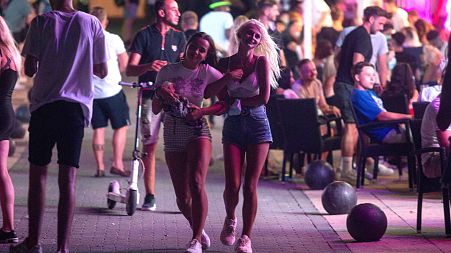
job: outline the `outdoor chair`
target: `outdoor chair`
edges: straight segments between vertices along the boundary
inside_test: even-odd
[[[311,154],[316,157],[312,159],[320,159],[321,153],[328,151],[339,150],[341,145],[341,119],[334,117],[319,117],[315,99],[279,99],[277,102],[284,140],[284,157],[282,167],[282,173],[281,180],[286,181],[286,167],[287,159],[290,159],[290,164],[289,177],[292,177],[293,166],[291,166],[294,154],[300,154],[300,162],[302,167],[304,154]],[[330,136],[332,121],[337,125],[337,132],[335,136]],[[321,125],[328,126],[328,133],[324,136],[321,135]],[[329,161],[332,165],[332,154],[329,154]]]
[[[423,194],[430,192],[442,192],[443,207],[444,215],[445,227],[445,231],[448,236],[451,235],[450,213],[449,198],[449,188],[447,184],[442,184],[442,180],[446,166],[446,155],[445,148],[441,147],[429,147],[423,148],[421,141],[421,126],[422,120],[416,119],[411,121],[411,128],[414,141],[415,145],[417,162],[417,191],[418,195],[417,202],[417,224],[416,226],[417,232],[421,232],[422,220],[422,212]],[[442,177],[432,178],[426,177],[423,171],[422,160],[422,154],[431,152],[435,152],[439,153],[441,162],[442,173]]]
[[[359,124],[357,118],[355,110],[351,102],[350,101],[352,111],[358,132],[358,146],[356,156],[357,171],[356,188],[359,188],[364,185],[365,176],[365,168],[366,160],[369,156],[374,159],[373,179],[377,179],[379,156],[393,156],[397,157],[406,156],[408,163],[408,176],[409,188],[413,190],[415,170],[415,148],[410,129],[410,120],[400,120],[378,121],[365,124]],[[371,140],[366,133],[368,130],[392,126],[394,125],[404,125],[406,132],[406,142],[402,143],[381,143]]]
[[[429,105],[430,102],[414,102],[412,103],[414,114],[414,118],[417,119],[422,119],[426,109],[427,105]]]
[[[274,95],[270,97],[270,98],[266,106],[266,111],[270,127],[273,140],[269,147],[269,150],[282,150],[284,146],[283,141],[283,137],[280,119],[278,112],[277,105],[277,99],[282,99],[285,97],[282,95]],[[268,161],[269,151],[265,161],[264,170],[264,177],[268,176],[269,172],[268,171]]]
[[[404,93],[403,95],[389,96],[385,96],[381,97],[385,109],[390,112],[394,112],[398,113],[409,114],[408,98]]]

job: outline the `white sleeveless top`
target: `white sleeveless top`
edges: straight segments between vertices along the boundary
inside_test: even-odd
[[[237,81],[232,81],[227,84],[227,88],[229,96],[235,98],[246,98],[255,96],[259,94],[259,88],[257,80],[256,69],[257,62],[259,57],[257,57],[257,58],[254,65],[254,70],[247,77],[240,81],[236,80]],[[228,66],[228,71],[230,71],[230,59],[229,57]]]

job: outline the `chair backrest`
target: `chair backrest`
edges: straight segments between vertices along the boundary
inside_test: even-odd
[[[422,148],[421,135],[421,128],[422,120],[420,119],[412,119],[410,124],[411,132],[412,130],[412,135],[415,147],[416,150],[420,150]]]
[[[318,122],[318,113],[315,99],[279,99],[277,102],[279,114],[282,126],[282,128],[285,144],[284,150],[290,152],[296,152],[303,151],[307,153],[320,153],[323,145],[320,129],[320,126]]]
[[[431,102],[413,102],[412,104],[414,112],[414,118],[417,119],[422,119],[427,106]]]
[[[279,99],[283,99],[283,96],[276,95],[272,95],[274,96],[271,96],[266,106],[266,111],[268,119],[270,125],[271,133],[273,138],[273,142],[270,145],[270,149],[283,149],[284,147],[284,141],[280,119],[276,101]]]
[[[387,111],[392,112],[407,114],[409,114],[409,106],[407,97],[404,93],[403,95],[389,96],[385,97],[385,96],[381,98],[383,102],[384,107]]]

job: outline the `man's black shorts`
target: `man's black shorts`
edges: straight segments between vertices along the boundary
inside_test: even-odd
[[[31,118],[29,128],[29,162],[34,165],[45,166],[51,162],[52,150],[56,143],[58,154],[58,164],[79,168],[79,163],[80,153],[82,142],[84,135],[84,115],[80,104],[75,102],[61,101],[57,101],[44,105],[31,113]]]

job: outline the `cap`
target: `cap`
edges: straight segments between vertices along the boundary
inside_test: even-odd
[[[231,4],[231,2],[229,1],[212,1],[212,2],[209,6],[210,9],[214,9],[218,7],[225,6],[230,6]]]

